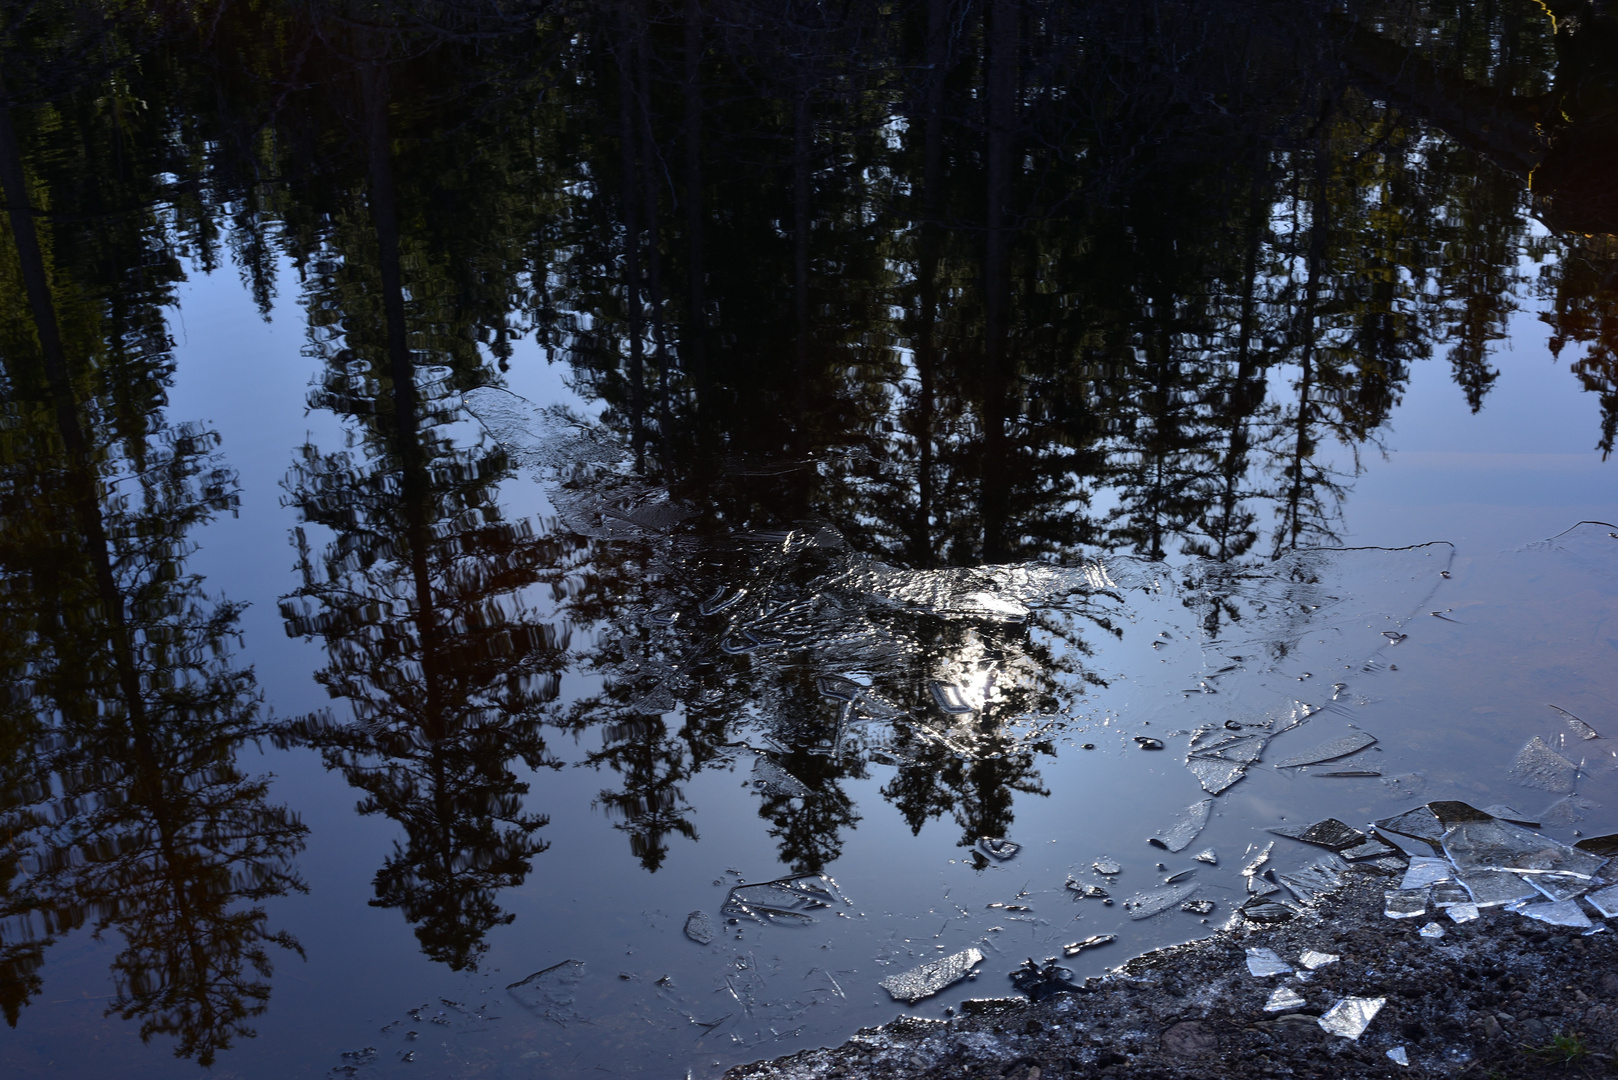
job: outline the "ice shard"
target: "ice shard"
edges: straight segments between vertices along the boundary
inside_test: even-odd
[[[710,944],[717,935],[717,929],[712,919],[706,911],[696,910],[689,914],[684,925],[684,932],[688,938],[700,944]]]
[[[1264,1006],[1264,1012],[1278,1012],[1303,1007],[1306,1003],[1305,999],[1290,987],[1283,986],[1277,988],[1271,993]]]
[[[1385,1003],[1386,998],[1345,997],[1319,1018],[1319,1026],[1330,1034],[1356,1040],[1362,1035]]]
[[[1336,819],[1329,818],[1306,826],[1280,826],[1269,828],[1267,832],[1340,851],[1358,846],[1366,842],[1366,834]],[[1387,851],[1378,851],[1371,854],[1381,854]]]
[[[1298,752],[1274,762],[1275,768],[1288,768],[1316,764],[1343,758],[1366,748],[1376,743],[1375,737],[1363,732],[1356,732],[1303,751]]]
[[[1190,897],[1199,889],[1199,884],[1193,883],[1167,885],[1138,893],[1124,900],[1124,906],[1132,920],[1140,920],[1153,916],[1179,904]]]
[[[1182,851],[1192,842],[1208,821],[1213,803],[1212,799],[1203,799],[1188,806],[1148,838],[1153,845],[1174,852]]]
[[[977,948],[969,948],[881,980],[878,984],[896,1000],[912,1005],[943,990],[968,976],[972,968],[985,958]]]
[[[1246,952],[1246,963],[1251,976],[1263,978],[1278,975],[1291,975],[1295,970],[1272,949],[1259,947],[1247,947]]]
[[[822,875],[805,874],[792,876],[767,882],[732,887],[721,912],[728,917],[745,918],[765,924],[784,925],[806,925],[817,921],[813,912],[844,903],[833,881]]]
[[[1553,750],[1536,735],[1519,751],[1508,773],[1509,778],[1523,786],[1558,793],[1571,793],[1578,770],[1575,764]]]

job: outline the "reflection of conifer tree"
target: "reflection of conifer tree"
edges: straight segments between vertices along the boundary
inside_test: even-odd
[[[153,177],[111,171],[86,193],[55,182],[53,155],[37,155],[37,187],[29,185],[14,112],[0,102],[0,178],[12,225],[0,281],[1,308],[28,315],[0,326],[11,421],[0,461],[0,571],[8,630],[5,699],[19,721],[8,733],[9,750],[34,760],[6,765],[0,818],[25,831],[0,863],[8,941],[0,958],[9,979],[4,1005],[9,1023],[39,984],[43,945],[84,922],[122,937],[109,1012],[140,1021],[141,1036],[174,1035],[176,1054],[211,1063],[268,1004],[271,946],[298,949],[290,935],[269,931],[260,902],[302,887],[291,866],[306,831],[286,809],[266,804],[267,782],[237,770],[238,747],[264,733],[252,672],[233,666],[229,648],[240,608],[206,598],[199,578],[185,571],[190,531],[234,504],[233,479],[215,460],[216,435],[195,426],[169,427],[157,411],[171,368],[159,310],[173,277],[149,274],[155,266],[178,272],[164,248],[176,238],[144,225]],[[68,128],[86,144],[136,135],[93,109],[63,111],[84,126]],[[44,195],[64,222],[96,221],[93,241],[67,227],[39,229],[34,201]],[[149,275],[136,285],[128,277],[136,266]]]
[[[317,557],[300,528],[297,539],[304,585],[282,605],[291,631],[324,639],[330,662],[317,676],[333,695],[349,701],[354,718],[342,724],[318,715],[291,726],[288,737],[320,749],[327,764],[365,793],[361,813],[382,813],[400,822],[406,833],[375,877],[376,905],[402,908],[428,955],[459,969],[477,961],[489,928],[512,920],[496,903],[497,892],[524,880],[532,857],[548,846],[536,834],[548,819],[523,807],[527,786],[511,769],[516,758],[535,768],[553,764],[540,733],[543,707],[555,697],[566,637],[536,618],[524,591],[546,579],[568,547],[501,516],[494,489],[507,470],[501,453],[485,445],[460,445],[446,428],[460,416],[457,394],[486,377],[479,367],[421,368],[413,351],[406,296],[402,199],[421,196],[396,184],[388,128],[387,71],[382,62],[359,60],[361,123],[367,153],[364,227],[335,235],[331,276],[316,283],[310,307],[337,312],[325,371],[310,403],[347,417],[355,430],[357,451],[325,454],[307,446],[287,485],[305,521],[331,529],[336,539]],[[419,336],[453,338],[457,313],[417,304]],[[443,295],[423,270],[408,285],[412,297]]]

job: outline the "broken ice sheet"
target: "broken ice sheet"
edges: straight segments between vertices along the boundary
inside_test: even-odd
[[[1535,736],[1519,751],[1508,773],[1510,779],[1522,786],[1560,793],[1571,793],[1578,768],[1570,761],[1550,748],[1541,738]]]
[[[1306,826],[1293,825],[1271,827],[1268,832],[1339,851],[1357,846],[1366,841],[1366,835],[1336,819],[1329,818]]]
[[[1123,901],[1131,920],[1141,920],[1153,916],[1179,904],[1193,895],[1200,888],[1196,882],[1176,885],[1168,885],[1136,894]]]
[[[1263,978],[1281,974],[1290,975],[1295,970],[1272,949],[1260,947],[1247,947],[1246,952],[1246,963],[1251,976]]]
[[[1440,883],[1433,889],[1432,898],[1435,907],[1443,909],[1459,904],[1468,904],[1472,902],[1471,894],[1462,886],[1457,883]]]
[[[1312,971],[1339,961],[1341,956],[1334,954],[1330,954],[1309,949],[1305,949],[1300,954],[1299,961],[1304,967]]]
[[[1618,885],[1613,885],[1602,889],[1589,895],[1586,899],[1603,917],[1611,917],[1618,916]]]
[[[1602,857],[1573,847],[1516,825],[1490,818],[1458,822],[1447,829],[1443,837],[1443,848],[1450,859],[1462,872],[1482,868],[1522,871],[1556,871],[1587,876],[1597,873],[1607,861]]]
[[[1327,855],[1295,871],[1278,875],[1280,882],[1288,888],[1298,900],[1309,903],[1337,890],[1342,885],[1342,874],[1348,869],[1348,865],[1335,855]]]
[[[1422,806],[1401,814],[1374,822],[1375,826],[1380,830],[1406,837],[1437,843],[1442,839],[1444,828],[1437,815],[1427,806]]]
[[[1425,889],[1388,891],[1384,893],[1384,912],[1387,918],[1400,919],[1419,917],[1426,914],[1428,897]]]
[[[1539,827],[1540,822],[1529,819],[1525,814],[1506,804],[1494,804],[1483,809],[1484,813],[1511,823],[1531,828]]]
[[[1479,908],[1493,907],[1537,897],[1541,895],[1520,877],[1507,873],[1482,870],[1460,875],[1459,880]]]
[[[582,961],[565,960],[507,986],[509,994],[522,1005],[559,1024],[564,1024],[585,1019],[573,1007],[577,986],[585,976],[585,965]]]
[[[1453,879],[1454,869],[1447,859],[1417,856],[1412,856],[1408,867],[1400,885],[1401,890],[1410,890],[1422,888]]]
[[[1212,735],[1212,741],[1202,741],[1206,736],[1200,736],[1193,743],[1187,761],[1187,767],[1197,778],[1206,792],[1217,795],[1231,787],[1245,775],[1246,766],[1258,760],[1268,739],[1269,735]]]
[[[1379,858],[1385,856],[1400,854],[1399,850],[1373,837],[1360,844],[1353,847],[1343,849],[1339,852],[1343,858],[1354,861]]]
[[[1240,763],[1201,757],[1192,755],[1187,759],[1187,767],[1197,778],[1204,791],[1212,795],[1218,795],[1226,791],[1245,776],[1246,766]]]
[[[1519,915],[1552,925],[1583,929],[1588,929],[1593,925],[1576,900],[1567,900],[1524,904],[1513,908]]]
[[[1006,861],[1015,856],[1021,849],[1021,845],[1006,839],[1001,838],[981,837],[978,842],[979,850],[999,861]]]
[[[1275,989],[1270,995],[1263,1008],[1267,1012],[1277,1012],[1301,1007],[1306,1004],[1305,999],[1290,987],[1283,986]]]
[[[814,794],[810,788],[771,759],[761,754],[755,758],[752,783],[755,789],[762,791],[769,795],[790,798],[806,798]]]
[[[1571,900],[1588,891],[1591,886],[1591,880],[1567,875],[1547,874],[1534,874],[1522,878],[1551,901]]]
[[[745,918],[767,924],[806,925],[815,922],[815,917],[810,912],[844,902],[833,881],[822,875],[798,875],[761,883],[737,886],[732,888],[721,910],[725,916]]]
[[[1377,740],[1372,736],[1363,732],[1356,732],[1303,751],[1299,752],[1274,762],[1276,768],[1286,768],[1317,764],[1342,758],[1375,744]]]
[[[684,932],[688,938],[701,944],[710,944],[718,934],[713,921],[706,911],[697,910],[690,913],[684,925]]]
[[[878,984],[896,1000],[912,1005],[943,990],[968,976],[974,966],[985,958],[977,948],[969,948],[881,980]]]
[[[1148,838],[1150,843],[1173,852],[1178,852],[1189,846],[1208,821],[1213,803],[1212,799],[1203,799],[1188,806],[1168,823],[1161,827]]]
[[[1541,815],[1541,821],[1545,826],[1556,827],[1565,827],[1584,820],[1588,812],[1600,808],[1600,804],[1590,799],[1576,795],[1569,795],[1551,804]]]
[[[1385,1003],[1385,998],[1346,997],[1338,1002],[1317,1021],[1321,1028],[1331,1034],[1357,1040],[1364,1032]]]

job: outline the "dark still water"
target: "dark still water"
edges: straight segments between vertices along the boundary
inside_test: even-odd
[[[1618,828],[1618,538],[1618,196],[1618,22],[1602,3],[1059,3],[1040,0],[244,3],[41,1],[0,18],[0,835],[0,1070],[6,1077],[692,1076],[842,1038],[905,1009],[880,983],[926,962],[977,951],[974,976],[910,1008],[931,1017],[969,997],[1009,995],[1020,963],[1057,956],[1078,978],[1223,923],[1257,888],[1243,870],[1263,849],[1284,876],[1321,852],[1264,830],[1333,816],[1358,826],[1434,798],[1510,807],[1561,840]]]

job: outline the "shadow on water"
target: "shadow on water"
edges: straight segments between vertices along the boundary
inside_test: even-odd
[[[1083,885],[1143,889],[1163,848],[1123,852],[1190,802],[1225,858],[1196,869],[1202,896],[1229,908],[1247,896],[1235,852],[1280,815],[1384,812],[1384,801],[1476,782],[1423,759],[1463,744],[1468,769],[1515,735],[1436,719],[1363,746],[1330,793],[1264,757],[1355,734],[1360,715],[1474,699],[1490,647],[1424,639],[1429,601],[1459,627],[1445,579],[1486,608],[1511,590],[1445,546],[1336,550],[1357,478],[1380,449],[1419,364],[1443,362],[1472,413],[1489,407],[1509,322],[1536,310],[1579,387],[1600,402],[1592,453],[1609,456],[1618,425],[1617,23],[1599,4],[1108,4],[983,0],[805,5],[784,2],[95,4],[54,0],[8,15],[0,33],[0,178],[7,210],[0,284],[4,726],[0,730],[0,1000],[12,1029],[27,1030],[54,944],[84,926],[121,935],[108,1009],[207,1065],[269,1008],[273,955],[300,947],[265,908],[299,889],[305,825],[236,761],[246,744],[310,750],[398,837],[370,877],[370,906],[399,910],[432,964],[481,979],[502,963],[542,969],[510,991],[521,1012],[475,1053],[513,1074],[735,1060],[846,1032],[894,1007],[875,978],[949,946],[991,954],[1061,948]],[[294,575],[238,567],[251,593],[276,599],[288,634],[318,645],[330,709],[274,720],[237,633],[240,611],[186,568],[210,521],[242,499],[213,429],[165,418],[175,365],[168,325],[180,282],[230,263],[264,319],[300,303],[313,379],[306,406],[339,424],[342,443],[284,442]],[[841,960],[811,959],[727,891],[698,960],[669,912],[642,912],[651,874],[682,899],[735,855],[769,867],[714,883],[808,874],[792,909]],[[652,919],[649,967],[603,983],[609,933],[532,899],[567,875],[614,923]],[[1076,908],[1133,948],[1198,933],[1197,923],[1130,919],[1141,903]],[[575,408],[512,396],[520,344],[567,368]],[[1607,582],[1600,531],[1587,526],[1546,555],[1565,577]],[[514,513],[517,491],[543,490],[554,517]],[[297,1015],[349,1008],[301,989]],[[1491,613],[1483,637],[1496,650],[1514,631]],[[563,765],[601,778],[580,800]],[[1600,677],[1581,674],[1585,705],[1606,699]],[[373,1046],[339,1068],[386,1068]],[[1126,878],[1087,869],[1112,850]],[[602,848],[592,809],[623,845]]]

